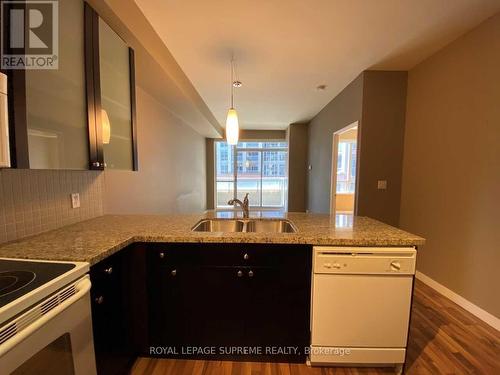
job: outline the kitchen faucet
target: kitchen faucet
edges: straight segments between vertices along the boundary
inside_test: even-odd
[[[247,193],[242,203],[239,199],[232,199],[228,201],[228,205],[238,205],[242,208],[243,212],[243,216],[244,218],[248,218],[249,216],[249,201],[248,197],[249,193]]]

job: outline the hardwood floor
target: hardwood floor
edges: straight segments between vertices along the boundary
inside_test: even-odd
[[[460,307],[424,284],[416,281],[408,353],[407,374],[422,375],[450,374],[482,374],[495,375],[500,374],[500,333]],[[136,361],[131,375],[216,375],[295,375],[394,374],[393,369],[373,368],[311,368],[302,364],[246,362],[196,361],[140,358]]]

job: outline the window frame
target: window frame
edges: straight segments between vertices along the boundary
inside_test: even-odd
[[[247,147],[239,148],[238,145],[230,146],[232,148],[233,164],[233,199],[236,199],[238,194],[237,183],[238,179],[237,174],[238,152],[258,152],[261,154],[260,161],[260,206],[250,206],[250,210],[286,210],[288,203],[288,199],[286,198],[283,206],[262,206],[262,193],[263,164],[264,160],[263,155],[266,152],[270,152],[274,151],[279,152],[285,152],[286,177],[287,181],[285,195],[288,190],[288,178],[289,171],[288,164],[289,152],[288,141],[284,139],[240,139],[237,144],[244,142],[253,143],[286,143],[286,147],[265,147],[260,148],[256,147]],[[217,191],[217,172],[218,168],[217,161],[217,144],[220,143],[225,142],[225,140],[215,140],[213,145],[214,149],[214,179],[213,183],[214,189],[214,210],[236,210],[233,206],[226,205],[222,206],[218,206]]]

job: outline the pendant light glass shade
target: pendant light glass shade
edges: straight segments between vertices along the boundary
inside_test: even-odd
[[[103,108],[102,111],[101,119],[102,125],[102,140],[103,144],[109,144],[110,142],[111,131],[109,118],[107,113]]]
[[[239,135],[239,127],[238,116],[236,111],[234,108],[230,108],[228,111],[226,122],[226,139],[228,144],[231,145],[235,145],[238,143]]]

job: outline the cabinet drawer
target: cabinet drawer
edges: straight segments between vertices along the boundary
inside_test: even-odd
[[[278,266],[285,266],[290,267],[295,265],[301,267],[310,265],[311,261],[311,247],[302,245],[247,244],[152,244],[149,248],[150,263],[158,267],[165,266],[180,266],[184,264],[206,266],[257,266],[261,267]]]

